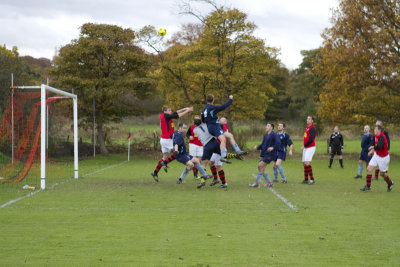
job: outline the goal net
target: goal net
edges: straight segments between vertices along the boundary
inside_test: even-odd
[[[53,184],[67,178],[78,178],[78,161],[77,96],[73,94],[45,85],[39,86],[11,86],[10,94],[4,106],[0,124],[0,184],[14,184],[21,186],[26,185],[37,188],[45,189],[47,185]]]

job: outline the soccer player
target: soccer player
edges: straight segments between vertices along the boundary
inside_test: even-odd
[[[377,122],[376,120],[376,125],[380,125],[383,129],[383,131],[386,137],[388,144],[388,151],[390,151],[390,140],[388,132],[384,128],[382,121],[378,120]],[[375,180],[378,180],[379,170],[379,168],[376,168],[375,171]]]
[[[384,128],[380,125],[376,125],[374,132],[374,146],[369,147],[369,155],[373,155],[368,165],[367,170],[366,185],[359,190],[366,191],[371,190],[371,181],[373,169],[377,167],[379,168],[381,175],[387,183],[387,192],[390,192],[392,190],[394,183],[389,177],[387,172],[389,167],[390,159],[388,147],[388,142],[384,133]]]
[[[160,117],[161,136],[160,141],[161,148],[163,155],[159,161],[155,169],[151,174],[156,182],[158,182],[158,172],[162,166],[167,173],[167,164],[175,159],[175,155],[169,153],[173,150],[173,143],[172,136],[174,132],[174,125],[172,119],[177,119],[183,116],[189,112],[193,111],[193,107],[187,107],[179,110],[175,112],[172,112],[171,108],[165,105],[162,109],[163,113],[159,115]]]
[[[307,184],[311,185],[315,183],[315,182],[312,169],[311,162],[316,149],[315,144],[316,133],[316,129],[313,123],[313,117],[309,115],[307,118],[307,125],[304,134],[304,144],[301,149],[303,150],[303,153],[302,160],[304,168],[304,179],[301,184]],[[310,180],[307,178],[310,177]]]
[[[218,106],[214,105],[214,95],[210,94],[206,96],[207,105],[203,109],[201,113],[202,121],[206,123],[210,134],[218,138],[220,142],[221,156],[221,161],[228,162],[226,158],[227,151],[226,146],[226,137],[218,121],[219,117],[217,116],[218,112],[223,110],[230,106],[233,102],[233,97],[231,94],[228,101],[222,105]],[[239,147],[238,147],[236,143],[233,147],[237,154],[245,154],[246,152],[241,151]]]
[[[230,133],[228,129],[227,120],[225,117],[221,117],[219,121],[220,124],[223,131],[223,133],[225,137],[229,142],[236,152],[237,153],[238,153],[241,155],[247,154],[249,152],[245,151],[242,151],[237,144],[232,133]],[[240,157],[239,159],[243,159],[244,158]]]
[[[218,166],[219,164],[221,167],[218,171],[221,179],[222,184],[218,188],[227,188],[227,183],[226,183],[224,171],[222,170],[222,162],[220,165],[221,157],[220,145],[216,138],[209,133],[207,125],[203,123],[198,118],[193,121],[196,126],[193,131],[199,139],[204,146],[202,161],[202,166],[205,167],[209,161],[212,161]],[[200,188],[206,184],[205,180],[203,178],[197,188]],[[211,162],[210,166],[213,172],[213,165]],[[212,186],[216,184],[214,179]]]
[[[339,162],[342,169],[343,169],[343,161],[342,157],[343,147],[343,137],[341,133],[339,132],[339,128],[340,127],[336,126],[334,127],[334,131],[330,137],[329,148],[329,152],[331,153],[330,158],[329,164],[329,168],[331,168],[333,161],[334,156],[336,153],[339,157]]]
[[[281,145],[280,140],[277,134],[273,130],[275,125],[271,123],[267,123],[266,128],[267,133],[264,136],[262,143],[259,145],[254,146],[254,150],[261,150],[260,157],[262,158],[258,165],[258,172],[256,177],[256,181],[248,185],[251,187],[259,187],[259,183],[261,179],[263,175],[267,183],[267,187],[273,187],[273,184],[269,177],[268,173],[265,170],[267,166],[270,162],[274,161],[276,157],[276,152]]]
[[[195,127],[194,122],[188,129],[186,135],[189,139],[189,155],[190,155],[196,158],[197,158],[200,162],[203,155],[203,146],[199,139],[198,138],[194,133],[193,130]],[[195,179],[198,179],[198,171],[195,167],[193,170],[193,172]],[[200,120],[200,116],[197,115],[193,118]]]
[[[202,179],[206,179],[210,177],[205,171],[201,165],[198,159],[187,154],[185,142],[183,134],[185,134],[187,130],[187,125],[184,123],[180,123],[179,126],[178,131],[175,131],[173,135],[173,141],[174,153],[177,161],[187,166],[186,167],[176,183],[180,184],[190,171],[195,167],[199,170],[202,175]]]
[[[280,146],[277,150],[277,154],[273,168],[274,172],[274,182],[278,182],[278,170],[281,175],[282,178],[281,183],[287,183],[286,177],[285,176],[284,171],[281,165],[282,161],[285,161],[286,158],[287,146],[289,146],[289,156],[292,156],[293,152],[293,148],[294,146],[292,141],[289,135],[284,131],[285,127],[285,123],[279,123],[278,126],[278,133],[277,133],[280,140],[281,145]]]
[[[368,165],[368,164],[371,159],[371,155],[368,155],[368,148],[374,145],[374,137],[370,133],[370,129],[369,125],[365,125],[364,128],[364,133],[362,138],[361,145],[362,150],[361,150],[359,158],[358,173],[354,178],[362,178],[363,164],[364,161],[367,169]],[[378,171],[379,173],[379,168]]]

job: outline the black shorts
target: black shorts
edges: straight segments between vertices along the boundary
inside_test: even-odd
[[[342,155],[342,152],[341,147],[332,147],[331,150],[331,154],[336,155],[334,154],[341,155]]]

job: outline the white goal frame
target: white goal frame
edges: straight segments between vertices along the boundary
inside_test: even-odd
[[[14,88],[23,89],[41,89],[41,134],[41,169],[40,173],[41,183],[41,188],[42,190],[46,188],[46,152],[47,124],[47,117],[46,94],[46,90],[63,96],[67,98],[72,98],[73,102],[73,115],[74,149],[74,178],[78,179],[79,175],[78,168],[78,109],[78,100],[77,95],[73,94],[51,87],[47,85],[41,84],[41,86],[13,86]]]

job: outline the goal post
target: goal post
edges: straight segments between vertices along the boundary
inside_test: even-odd
[[[40,104],[41,108],[40,117],[41,124],[40,125],[40,147],[40,185],[41,189],[45,189],[46,187],[46,140],[48,128],[46,123],[48,114],[46,113],[48,103],[47,94],[46,92],[50,92],[72,99],[73,103],[73,132],[74,140],[73,138],[74,148],[73,156],[74,158],[74,177],[76,180],[79,176],[78,167],[78,102],[77,95],[70,93],[69,93],[43,84],[39,86],[13,86],[13,88],[23,89],[40,89]]]

